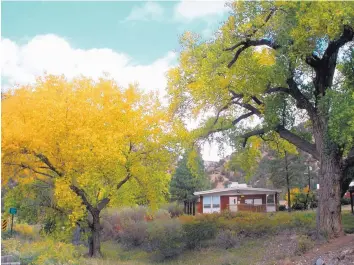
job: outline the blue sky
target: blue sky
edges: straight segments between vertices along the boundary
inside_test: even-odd
[[[225,1],[199,1],[181,0],[179,1],[133,1],[99,2],[1,2],[1,79],[2,89],[7,89],[35,81],[35,77],[45,73],[56,74],[63,74],[69,78],[81,75],[97,78],[105,73],[116,79],[118,83],[124,86],[137,81],[141,88],[147,90],[159,90],[163,96],[166,90],[166,79],[165,75],[168,69],[176,65],[179,47],[179,36],[186,31],[198,32],[203,38],[210,38],[214,32],[227,17],[229,9],[225,7]]]
[[[177,52],[179,48],[179,36],[186,30],[196,32],[207,38],[217,29],[221,21],[225,19],[227,11],[222,1],[193,2],[183,1],[118,1],[116,2],[2,2],[2,25],[1,30],[2,42],[8,40],[22,48],[41,37],[41,44],[48,46],[61,40],[66,41],[72,49],[88,50],[97,49],[109,49],[114,52],[129,57],[129,65],[148,65],[167,56],[172,52]],[[2,77],[10,79],[10,83],[14,83],[13,78],[3,73]],[[3,49],[7,47],[2,43]],[[37,70],[35,74],[41,74]],[[59,38],[54,41],[54,37]]]

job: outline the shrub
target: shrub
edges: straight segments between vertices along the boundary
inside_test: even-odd
[[[295,203],[292,205],[292,209],[297,210],[305,210],[304,204],[300,203]]]
[[[233,212],[231,212],[231,211],[227,209],[227,210],[222,211],[221,213],[221,217],[224,217],[226,219],[231,219],[236,217],[237,213]]]
[[[292,216],[292,225],[296,228],[307,229],[311,228],[316,224],[314,223],[315,217],[313,213],[312,213],[293,213]]]
[[[115,212],[117,213],[112,213],[110,214],[106,213],[102,215],[102,219],[101,223],[102,227],[101,236],[102,236],[102,240],[117,240],[119,236],[119,232],[121,229],[121,221],[119,213]]]
[[[102,227],[101,234],[101,239],[102,241],[113,240],[117,240],[119,236],[119,229],[117,229],[117,226],[112,222],[111,224],[110,220],[108,220],[104,218],[102,218],[101,223],[101,229]]]
[[[304,235],[301,235],[301,236],[297,238],[296,247],[295,253],[298,255],[304,254],[305,253],[314,247],[314,242],[308,237]]]
[[[310,209],[312,209],[317,208],[318,204],[318,202],[316,201],[312,201],[310,204]]]
[[[167,220],[171,218],[170,214],[167,210],[163,209],[159,209],[154,215],[154,219],[161,220]]]
[[[183,229],[185,233],[186,237],[186,243],[188,248],[192,248],[201,247],[201,242],[207,240],[212,239],[215,237],[217,230],[217,226],[215,221],[207,220],[196,220],[191,222],[183,224]]]
[[[280,211],[286,211],[286,206],[284,205],[280,205],[278,209]]]
[[[124,247],[128,249],[142,245],[145,240],[147,236],[147,223],[144,221],[140,221],[138,222],[132,222],[128,224],[125,224],[124,228],[119,233],[119,239],[123,246]]]
[[[47,265],[54,264],[63,264],[74,265],[78,264],[77,259],[79,255],[75,248],[72,244],[68,244],[61,242],[57,242],[49,239],[41,240],[43,241],[21,243],[21,242],[14,239],[10,239],[8,240],[4,240],[2,243],[5,253],[16,256],[20,258],[21,264]]]
[[[192,222],[196,220],[196,217],[191,215],[181,215],[183,216],[179,216],[178,219],[179,220],[181,224]]]
[[[33,239],[35,238],[37,234],[33,227],[27,224],[16,224],[15,226],[14,224],[13,230],[17,232],[17,234],[18,234],[23,237],[27,239]]]
[[[145,249],[149,252],[155,253],[155,258],[160,259],[164,259],[173,257],[179,255],[183,250],[185,245],[184,242],[184,235],[182,227],[179,221],[175,219],[170,220],[157,220],[150,223],[149,222],[147,242],[145,245]]]
[[[239,241],[237,235],[235,231],[227,230],[220,230],[216,236],[215,242],[217,247],[225,249],[227,249],[235,247],[239,244]]]
[[[115,240],[119,239],[120,232],[124,230],[126,226],[131,226],[131,222],[132,223],[144,222],[146,218],[147,214],[147,208],[140,206],[133,208],[124,208],[117,212],[111,213],[106,212],[102,216],[102,230],[101,235],[103,240]]]
[[[169,213],[172,218],[178,217],[184,214],[184,210],[182,205],[181,205],[176,202],[172,202],[174,203],[170,203],[164,206],[163,209],[166,209]]]
[[[344,205],[350,205],[351,203],[350,198],[341,198],[341,204]]]
[[[147,214],[147,208],[142,206],[138,206],[140,207],[128,208],[122,209],[118,214],[120,224],[122,225],[126,222],[128,223],[131,221],[137,222],[142,221],[144,221]]]

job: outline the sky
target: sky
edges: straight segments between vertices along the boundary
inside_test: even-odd
[[[105,74],[111,76],[121,85],[126,86],[130,83],[138,82],[141,88],[147,91],[158,90],[163,96],[166,92],[166,71],[177,64],[179,46],[179,38],[183,32],[188,31],[196,32],[206,39],[210,38],[220,25],[227,17],[229,9],[225,6],[225,1],[191,1],[182,0],[178,1],[143,1],[77,2],[1,2],[1,86],[3,91],[24,84],[33,83],[36,77],[46,74],[63,74],[69,78],[81,75],[97,78]],[[215,145],[206,145],[203,149],[203,159],[217,161],[220,157]]]

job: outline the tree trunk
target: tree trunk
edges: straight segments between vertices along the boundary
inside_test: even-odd
[[[102,256],[101,252],[100,243],[100,216],[99,218],[100,213],[101,212],[96,209],[91,213],[92,215],[92,224],[90,225],[91,231],[91,235],[89,239],[89,256],[92,257],[100,257]]]
[[[284,157],[285,165],[286,175],[286,179],[288,194],[288,212],[291,212],[291,200],[290,187],[290,183],[289,176],[288,167],[287,152],[285,152]]]
[[[341,197],[341,178],[342,174],[340,166],[340,158],[333,152],[329,155],[321,155],[320,166],[320,175],[319,182],[320,186],[319,191],[319,226],[320,230],[324,233],[330,238],[339,236],[343,234],[342,226],[341,221],[341,205],[340,201]]]

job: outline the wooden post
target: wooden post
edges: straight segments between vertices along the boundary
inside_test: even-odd
[[[11,219],[11,236],[12,238],[13,230],[13,226],[14,214],[10,215],[12,216]]]

